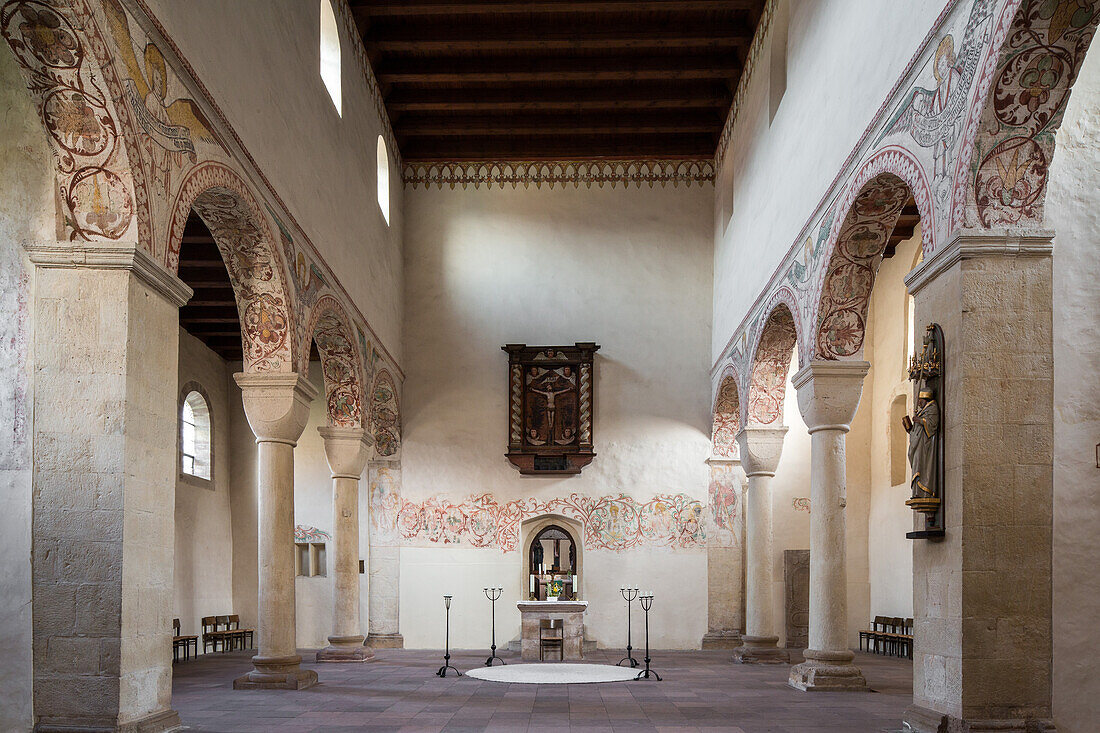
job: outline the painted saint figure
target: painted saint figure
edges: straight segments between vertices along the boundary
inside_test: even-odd
[[[940,421],[940,410],[931,390],[923,390],[919,392],[915,415],[911,418],[907,415],[902,418],[902,425],[909,435],[909,446],[908,455],[912,470],[912,496],[906,503],[918,511],[934,511],[938,508],[941,495],[937,468]]]

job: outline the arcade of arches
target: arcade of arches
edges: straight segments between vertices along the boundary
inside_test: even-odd
[[[589,726],[638,730],[699,725],[732,730],[1094,731],[1100,718],[1100,296],[1100,51],[1091,48],[1100,0],[784,0],[631,2],[360,0],[0,0],[0,64],[0,731],[323,730],[329,725],[423,730]],[[506,663],[520,663],[521,600],[582,600],[585,661],[617,661],[628,644],[624,586],[653,593],[646,641],[665,679],[568,688],[565,715],[538,704],[546,689],[430,675],[448,642],[456,664],[482,664],[490,644],[488,587],[500,587],[493,640]],[[598,343],[588,399],[575,402],[596,457],[577,474],[522,475],[510,462],[509,365],[500,345]],[[911,381],[931,323],[943,334],[937,373]],[[860,637],[876,617],[902,620],[907,643],[873,644]],[[643,648],[636,601],[632,648]]]

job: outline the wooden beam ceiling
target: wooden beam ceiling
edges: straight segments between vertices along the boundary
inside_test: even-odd
[[[761,0],[350,0],[353,14],[381,89],[402,155],[406,161],[632,157],[696,158],[713,156],[765,1]]]
[[[242,338],[235,297],[224,262],[211,234],[200,218],[193,211],[185,225],[180,253],[178,276],[195,291],[192,299],[180,309],[179,322],[182,327],[227,361],[241,360],[243,356]]]

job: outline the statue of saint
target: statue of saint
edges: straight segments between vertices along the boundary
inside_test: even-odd
[[[938,507],[941,493],[936,462],[938,458],[938,442],[940,438],[940,411],[933,392],[929,390],[919,391],[915,414],[911,419],[908,415],[903,417],[902,424],[909,436],[909,446],[908,455],[912,471],[912,497],[907,503],[916,510],[934,513]]]

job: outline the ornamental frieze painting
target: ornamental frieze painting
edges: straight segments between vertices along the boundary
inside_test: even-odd
[[[378,371],[373,384],[371,399],[371,423],[376,453],[380,458],[395,459],[399,458],[400,442],[400,415],[397,388],[393,378],[388,370],[383,369]]]
[[[793,323],[800,367],[810,359],[861,359],[867,306],[882,253],[901,209],[911,200],[919,211],[925,261],[961,228],[998,229],[1041,226],[1049,166],[1070,90],[1100,20],[1100,0],[965,0],[949,3],[857,144],[756,301],[728,341],[713,369],[715,396],[727,368],[741,378],[741,423],[775,421],[779,384],[787,378],[783,363],[775,358],[774,341],[762,333],[778,308],[783,307]],[[722,135],[728,139],[734,118]]]
[[[739,430],[740,420],[740,411],[737,378],[731,370],[727,370],[720,381],[713,412],[712,437],[712,457],[734,459],[739,458],[739,448],[736,442],[736,436]]]
[[[403,500],[391,482],[378,481],[372,488],[372,532],[377,531],[384,537],[396,537],[403,546],[435,547],[442,545],[464,545],[477,548],[494,548],[506,553],[518,548],[521,523],[527,519],[548,514],[559,514],[582,524],[584,548],[617,552],[643,546],[655,546],[685,549],[704,549],[707,543],[705,508],[702,503],[684,494],[658,495],[646,502],[623,494],[592,497],[574,493],[566,497],[543,500],[533,498],[501,502],[489,494],[473,495],[456,502],[438,496],[419,501]],[[738,507],[735,501],[721,509],[722,521],[731,526]]]
[[[362,395],[363,373],[358,351],[352,334],[350,321],[337,300],[329,296],[325,296],[317,302],[309,331],[321,357],[321,366],[325,388],[328,420],[331,425],[342,427],[362,427]]]

